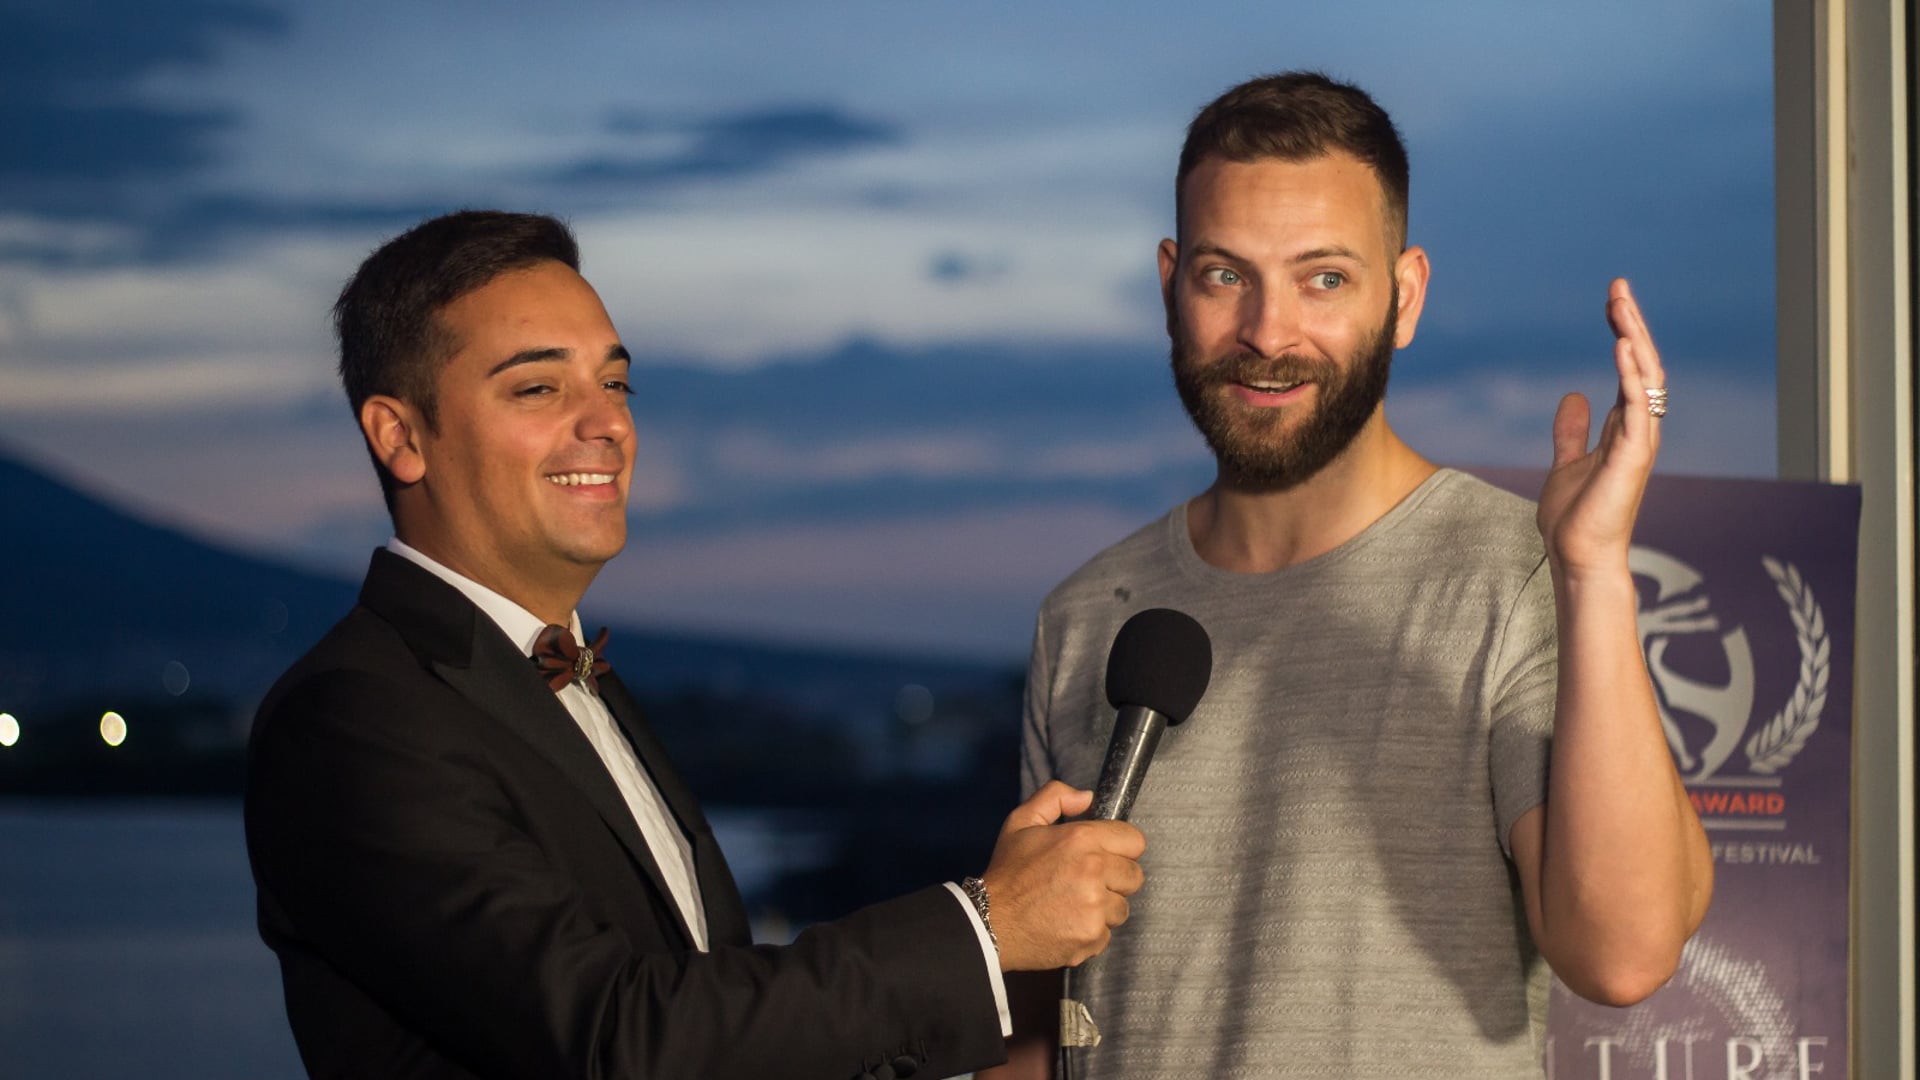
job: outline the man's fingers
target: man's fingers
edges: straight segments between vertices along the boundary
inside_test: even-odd
[[[1617,278],[1610,283],[1607,310],[1608,321],[1616,336],[1631,339],[1653,351],[1653,342],[1649,326],[1625,279]]]
[[[1146,850],[1146,836],[1136,827],[1128,823],[1115,821],[1075,822],[1075,827],[1092,831],[1099,850],[1127,860],[1137,860]]]
[[[1135,860],[1125,858],[1114,858],[1109,860],[1109,865],[1103,883],[1108,890],[1122,896],[1129,896],[1137,892],[1143,887],[1145,879],[1144,871]]]
[[[1058,779],[1049,782],[1011,812],[1005,822],[1003,832],[1051,824],[1065,817],[1069,817],[1085,812],[1092,804],[1093,792],[1074,788]]]
[[[1625,279],[1617,278],[1610,283],[1605,313],[1610,328],[1616,337],[1624,338],[1638,331],[1633,303]]]
[[[1657,355],[1649,325],[1646,320],[1644,314],[1625,279],[1616,279],[1620,297],[1626,308],[1633,332],[1639,343],[1644,345],[1649,354]]]
[[[1625,349],[1617,353],[1617,361],[1623,374],[1623,392],[1636,399],[1631,403],[1638,405],[1644,404],[1639,392],[1647,388],[1666,387],[1666,376],[1663,364],[1643,312],[1624,279],[1615,279],[1609,290],[1608,318]],[[1625,385],[1628,380],[1637,381],[1638,386],[1628,391]]]
[[[1142,889],[1145,875],[1136,861],[1146,848],[1145,834],[1129,823],[1103,820],[1061,821],[1062,817],[1087,810],[1093,794],[1056,781],[1045,786],[1010,814],[983,877],[993,900],[1001,941],[1001,962],[1007,970],[1030,970],[1076,964],[1106,948],[1110,927],[1124,921],[1130,909],[1125,897]]]
[[[1111,929],[1104,930],[1094,939],[1090,942],[1088,947],[1079,951],[1067,966],[1078,967],[1087,960],[1104,952],[1111,942]]]
[[[1555,414],[1552,432],[1554,456],[1553,467],[1557,468],[1578,459],[1586,453],[1590,421],[1590,407],[1584,395],[1570,392],[1561,399]]]
[[[1649,413],[1645,388],[1650,385],[1645,376],[1646,367],[1642,355],[1652,353],[1651,345],[1625,338],[1616,341],[1616,364],[1620,379],[1620,398],[1615,410],[1622,416],[1621,430],[1636,441],[1653,436],[1652,423],[1653,419]]]

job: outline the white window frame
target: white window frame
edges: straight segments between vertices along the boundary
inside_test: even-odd
[[[1915,707],[1914,386],[1910,11],[1905,0],[1774,0],[1779,473],[1784,478],[1859,483],[1863,499],[1856,626],[1853,811],[1851,1077],[1915,1077]]]

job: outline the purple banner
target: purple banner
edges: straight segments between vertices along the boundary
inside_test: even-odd
[[[1624,1010],[1592,1005],[1555,983],[1545,1060],[1549,1080],[1840,1080],[1848,1075],[1848,949],[1853,632],[1859,495],[1856,486],[1656,476],[1646,495],[1630,560],[1640,593],[1639,630],[1673,755],[1712,844],[1717,884],[1711,909],[1670,984],[1638,1006]],[[1535,498],[1542,474],[1507,470],[1474,470],[1493,483]]]

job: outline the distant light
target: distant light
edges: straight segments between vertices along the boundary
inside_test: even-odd
[[[176,660],[166,664],[161,675],[161,681],[164,689],[170,694],[177,697],[183,694],[191,684],[190,674],[185,665]]]
[[[934,697],[929,689],[919,684],[908,684],[901,687],[894,700],[894,710],[897,717],[902,723],[912,726],[918,726],[930,720],[934,711]]]
[[[100,724],[100,733],[104,742],[111,747],[118,747],[125,741],[128,731],[127,721],[118,713],[111,710],[103,714]]]
[[[8,713],[0,713],[0,747],[13,747],[17,742],[21,733],[21,728],[15,717]]]

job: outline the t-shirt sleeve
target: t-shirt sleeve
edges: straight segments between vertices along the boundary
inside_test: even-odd
[[[1549,758],[1557,693],[1557,633],[1551,575],[1543,557],[1519,592],[1500,635],[1490,681],[1490,766],[1500,848],[1510,856],[1510,832],[1520,817],[1546,800]]]
[[[1048,723],[1051,694],[1051,660],[1047,652],[1045,615],[1044,610],[1037,619],[1026,683],[1023,713],[1020,777],[1021,797],[1023,801],[1056,775],[1057,771],[1050,751]]]

